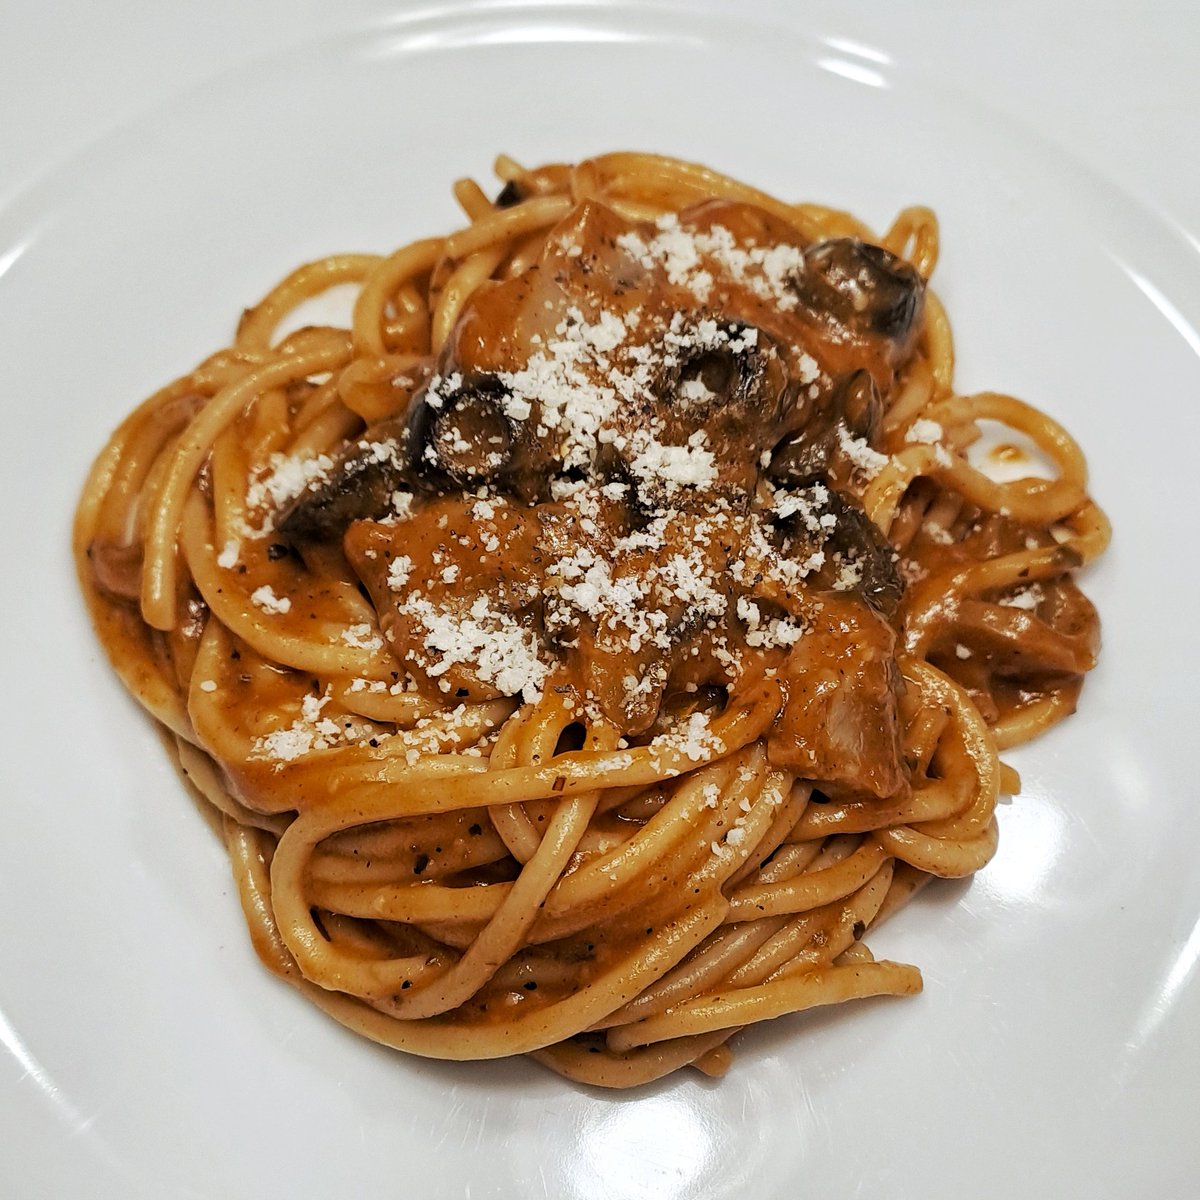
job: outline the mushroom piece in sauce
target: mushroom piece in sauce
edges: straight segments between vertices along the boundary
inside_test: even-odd
[[[748,499],[759,477],[761,455],[776,443],[794,392],[782,354],[773,340],[760,329],[741,321],[718,321],[701,317],[665,339],[664,368],[647,397],[626,407],[612,422],[614,436],[600,445],[596,468],[630,483],[638,503],[652,510],[663,500],[663,485],[636,465],[650,440],[667,448],[698,447],[712,458],[715,478],[705,481],[705,493]]]
[[[774,480],[793,484],[806,483],[824,476],[837,456],[842,427],[854,438],[873,439],[882,413],[882,405],[878,390],[868,370],[859,369],[848,376],[830,392],[804,405],[798,413],[798,430],[774,449],[768,472]]]
[[[404,433],[402,420],[392,419],[373,426],[344,450],[325,477],[313,483],[285,508],[276,519],[275,525],[285,536],[319,540],[340,537],[348,525],[358,519],[382,517],[392,509],[394,493],[407,487],[402,464],[401,449]]]
[[[806,580],[814,591],[849,591],[861,596],[871,607],[890,619],[895,614],[903,594],[903,584],[897,568],[895,551],[865,512],[845,496],[823,483],[815,483],[791,494],[796,508],[776,523],[781,550],[790,557],[804,560],[819,549],[824,555],[823,565]]]
[[[880,246],[854,238],[836,238],[813,244],[805,252],[805,270],[795,283],[802,306],[825,325],[836,326],[855,339],[881,339],[886,345],[888,362],[894,366],[905,360],[911,353],[921,326],[925,285],[919,273],[907,262]]]
[[[473,489],[486,485],[531,502],[541,498],[551,472],[558,464],[547,460],[544,451],[530,432],[528,422],[514,419],[505,408],[513,400],[501,381],[493,376],[481,376],[466,383],[458,378],[427,389],[416,398],[409,414],[405,451],[406,475],[418,487],[439,492]]]

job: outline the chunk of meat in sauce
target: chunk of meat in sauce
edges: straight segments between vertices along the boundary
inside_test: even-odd
[[[739,639],[727,620],[736,588],[724,569],[729,555],[720,538],[696,535],[703,516],[679,511],[670,522],[656,522],[642,545],[637,536],[613,544],[617,522],[587,522],[588,527],[609,532],[578,539],[585,553],[571,553],[577,532],[573,520],[548,522],[545,527],[547,558],[556,564],[546,582],[546,626],[549,639],[560,647],[566,671],[583,694],[591,694],[604,714],[629,734],[641,734],[653,724],[668,685],[679,683],[679,670],[687,659],[695,682],[725,684],[728,671],[716,669],[706,678],[695,677],[695,645],[705,632]]]
[[[417,519],[398,526],[363,520],[351,526],[344,540],[345,555],[368,590],[379,617],[380,628],[396,658],[426,680],[432,692],[477,703],[511,694],[478,669],[478,663],[446,652],[446,633],[463,632],[464,637],[495,635],[501,628],[534,631],[540,629],[540,590],[538,581],[543,565],[539,547],[540,524],[534,512],[512,505],[487,505],[491,515],[485,523],[475,515],[476,501],[445,497],[432,500]]]
[[[811,614],[809,630],[793,649],[780,673],[786,684],[787,701],[768,740],[768,755],[774,764],[809,779],[836,782],[852,790],[882,797],[894,795],[905,786],[897,704],[901,681],[894,659],[895,633],[885,620],[861,600],[854,596],[825,596]]]

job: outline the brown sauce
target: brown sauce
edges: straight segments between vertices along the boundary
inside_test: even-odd
[[[511,280],[484,284],[466,306],[428,384],[403,420],[369,429],[329,482],[286,515],[282,526],[316,539],[343,536],[346,557],[369,592],[391,650],[432,698],[480,701],[520,691],[514,670],[489,668],[489,660],[537,653],[553,662],[529,694],[548,679],[634,739],[651,731],[662,713],[701,693],[727,696],[768,670],[787,682],[788,701],[769,745],[778,765],[879,796],[903,786],[896,712],[895,637],[888,620],[902,589],[891,550],[859,508],[863,453],[919,333],[923,283],[911,268],[879,249],[845,239],[806,247],[792,228],[747,204],[711,202],[682,213],[677,223],[631,224],[600,204],[586,203],[550,235],[538,266]],[[394,487],[413,490],[411,509],[398,521],[385,509]]]

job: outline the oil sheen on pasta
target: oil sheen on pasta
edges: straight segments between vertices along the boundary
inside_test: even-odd
[[[729,1065],[728,1039],[745,1024],[858,997],[919,991],[917,968],[874,959],[863,936],[930,878],[972,874],[996,848],[995,799],[1018,784],[997,755],[1070,714],[1098,648],[1098,620],[1072,578],[1109,540],[1078,446],[1053,419],[1008,395],[957,395],[947,317],[926,283],[937,259],[937,224],[928,209],[906,209],[881,239],[844,212],[781,201],[706,168],[653,155],[622,153],[528,170],[502,156],[496,200],[467,180],[454,188],[469,224],[383,256],[341,255],[302,266],[242,317],[234,343],[149,399],[124,422],[97,461],[79,507],[74,545],[95,627],[124,682],[164,728],[190,786],[219,811],[251,936],[265,963],[351,1029],[407,1052],[459,1060],[529,1053],[563,1075],[602,1086],[635,1086],[688,1064],[717,1075]],[[985,420],[1031,440],[1051,470],[995,482],[968,461]],[[359,285],[351,328],[278,329],[304,300],[346,281]]]

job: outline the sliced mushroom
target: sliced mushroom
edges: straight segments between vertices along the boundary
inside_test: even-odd
[[[889,362],[895,366],[910,354],[920,329],[925,284],[918,272],[907,262],[881,247],[855,238],[836,238],[817,243],[805,250],[805,270],[795,283],[802,305],[821,323],[835,324],[855,338],[883,341]]]
[[[436,489],[476,486],[495,477],[511,456],[514,439],[512,423],[502,408],[503,390],[496,381],[484,381],[474,386],[442,387],[433,392],[426,390],[415,401],[410,413],[407,428],[406,461],[409,473],[414,480]]]
[[[551,461],[529,422],[510,416],[508,391],[495,376],[482,376],[468,383],[458,380],[452,388],[444,379],[435,391],[427,386],[414,400],[406,417],[375,425],[342,454],[326,478],[303,493],[275,523],[287,535],[311,538],[339,536],[353,520],[382,517],[391,510],[393,493],[406,487],[438,494],[476,489],[485,485],[533,503],[544,498],[549,480],[560,464]]]
[[[819,551],[824,555],[823,563],[806,581],[816,591],[854,592],[874,609],[890,619],[895,613],[903,594],[903,583],[897,568],[895,551],[865,512],[845,496],[823,483],[813,483],[791,494],[794,503],[788,506],[788,515],[777,522],[782,553],[803,561]]]
[[[439,492],[479,488],[485,485],[532,503],[545,499],[550,478],[562,468],[547,438],[539,435],[536,408],[514,399],[498,377],[483,375],[452,387],[443,385],[434,396],[427,391],[415,400],[408,420],[405,475],[414,486]]]
[[[352,521],[367,518],[379,519],[392,510],[394,493],[406,486],[402,447],[404,436],[403,421],[389,420],[372,427],[360,438],[345,449],[325,478],[311,485],[276,517],[276,528],[287,536],[315,540],[339,538]]]
[[[636,498],[651,510],[672,490],[669,480],[664,488],[636,464],[646,450],[648,436],[660,447],[697,449],[711,455],[718,478],[705,481],[705,491],[745,495],[754,489],[762,455],[776,444],[794,390],[775,342],[763,331],[744,322],[700,319],[682,333],[669,335],[665,367],[641,401],[624,406],[614,423],[615,438],[603,442],[596,466],[631,484]]]
[[[773,340],[757,328],[740,321],[715,322],[707,321],[689,337],[685,336],[674,366],[664,384],[662,400],[672,412],[686,418],[688,414],[706,415],[712,413],[728,414],[743,422],[775,424],[778,420],[782,398],[787,384],[786,371]]]
[[[773,479],[793,484],[804,483],[821,478],[827,473],[840,441],[840,431],[843,426],[855,437],[870,438],[876,428],[882,407],[878,391],[869,372],[864,369],[853,372],[831,391],[798,409],[798,417],[792,422],[799,427],[774,449],[768,472]]]
[[[883,412],[883,405],[878,391],[868,371],[860,370],[847,377],[839,388],[837,405],[840,410],[840,417],[852,436],[871,440],[877,431]]]
[[[897,555],[878,528],[862,510],[846,501],[839,493],[831,492],[837,522],[826,544],[826,561],[814,581],[815,586],[855,592],[876,610],[890,619],[895,614],[903,594],[903,583],[897,567]]]
[[[869,372],[862,368],[848,376],[831,392],[804,406],[797,421],[799,428],[775,448],[768,470],[771,479],[792,484],[802,484],[822,477],[827,473],[840,442],[840,427],[844,426],[852,436],[871,440],[883,411],[879,393]]]

